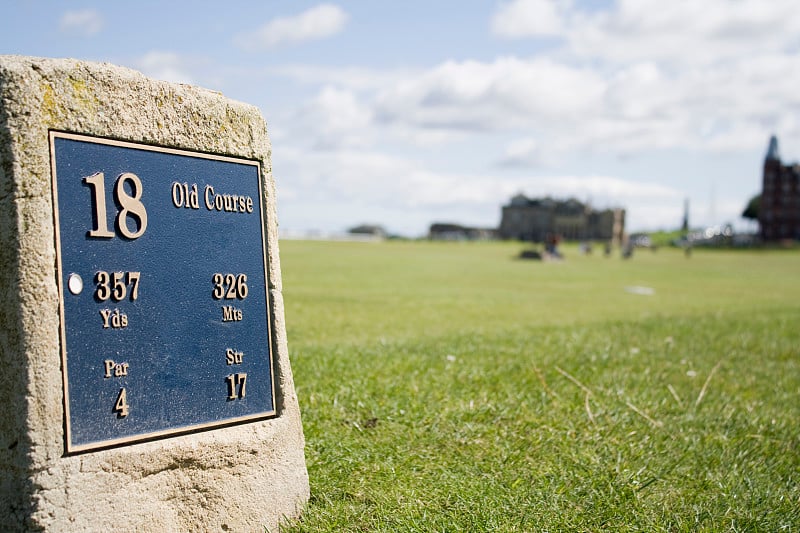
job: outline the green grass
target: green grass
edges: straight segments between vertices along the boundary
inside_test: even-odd
[[[569,247],[564,263],[517,261],[520,245],[504,243],[456,244],[394,242],[377,244],[284,241],[281,250],[290,352],[303,418],[312,497],[301,520],[285,526],[292,531],[798,531],[800,517],[800,252],[696,251],[689,260],[678,250],[638,251],[632,260],[579,255]],[[629,287],[651,287],[653,295],[631,293]]]

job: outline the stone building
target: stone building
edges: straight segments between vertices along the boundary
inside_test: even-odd
[[[471,227],[450,223],[433,223],[430,227],[428,236],[430,240],[492,240],[497,238],[497,232],[495,229]]]
[[[520,194],[513,197],[508,205],[502,207],[502,216],[499,231],[500,238],[539,242],[544,242],[548,236],[556,236],[568,240],[597,240],[610,241],[616,245],[622,242],[624,232],[625,210],[620,208],[597,210],[575,199],[559,200],[550,197],[533,199]]]
[[[759,209],[759,224],[762,239],[766,241],[774,241],[786,239],[800,240],[800,164],[796,163],[784,165],[780,158],[777,138],[773,135],[770,140],[763,168],[762,194]]]
[[[387,232],[383,226],[370,224],[363,224],[348,229],[348,233],[352,235],[362,236],[377,239],[383,239],[387,237]]]

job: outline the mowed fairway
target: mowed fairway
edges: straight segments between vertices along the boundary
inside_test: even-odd
[[[637,251],[632,260],[578,255],[576,248],[566,248],[567,259],[559,264],[515,260],[522,246],[511,243],[361,243],[286,241],[280,242],[289,349],[303,418],[312,497],[301,521],[286,526],[288,531],[785,531],[800,530],[800,252],[697,251],[688,259],[678,250]]]

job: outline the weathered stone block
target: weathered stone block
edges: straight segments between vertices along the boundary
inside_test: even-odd
[[[270,143],[264,121],[257,109],[204,89],[153,80],[131,70],[110,65],[64,60],[0,56],[0,407],[0,522],[6,530],[90,531],[261,531],[275,528],[282,518],[297,516],[309,493],[299,409],[289,362],[284,322]],[[59,309],[49,136],[51,129],[134,142],[245,158],[260,161],[267,221],[267,253],[277,417],[264,420],[151,441],[74,454],[66,453]]]

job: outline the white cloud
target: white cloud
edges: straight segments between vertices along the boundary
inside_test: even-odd
[[[682,194],[673,188],[658,184],[634,181],[608,176],[553,175],[536,177],[514,177],[475,173],[439,172],[428,168],[425,163],[376,151],[350,149],[311,152],[284,147],[275,161],[275,170],[280,197],[311,204],[328,202],[344,212],[357,210],[366,206],[377,209],[404,209],[423,215],[422,220],[458,220],[459,214],[464,222],[491,226],[499,220],[500,207],[520,190],[531,196],[575,197],[599,207],[626,206],[639,206],[639,224],[654,227],[675,222],[682,206]],[[417,227],[412,230],[420,233],[424,228]],[[285,182],[281,176],[292,176]]]
[[[491,26],[493,33],[502,37],[513,38],[558,35],[563,29],[562,15],[557,3],[552,0],[515,0],[502,5],[492,19]]]
[[[542,149],[541,142],[535,138],[527,137],[512,141],[507,147],[503,156],[500,161],[501,166],[516,167],[537,167],[545,163],[545,155]]]
[[[281,173],[291,175],[292,179],[282,183],[280,189],[292,196],[305,195],[309,200],[324,199],[338,205],[347,205],[354,202],[377,206],[392,206],[417,209],[436,209],[446,206],[465,205],[497,206],[497,200],[505,195],[498,193],[498,187],[485,176],[433,172],[422,163],[405,158],[374,151],[355,149],[309,152],[284,148],[280,162],[282,170],[276,172],[279,182]]]
[[[176,53],[161,51],[151,51],[135,61],[135,66],[139,69],[146,75],[154,78],[176,83],[183,83],[190,84],[194,82],[192,77],[189,73],[189,66],[188,61]]]
[[[332,86],[326,86],[309,103],[299,110],[297,117],[299,123],[309,131],[314,131],[314,145],[318,148],[329,149],[350,146],[363,146],[369,144],[369,128],[372,119],[371,110],[364,106],[353,91]]]
[[[571,196],[581,198],[600,198],[605,205],[611,202],[619,202],[626,203],[633,200],[643,201],[664,200],[673,201],[681,196],[675,189],[660,184],[625,180],[618,178],[606,176],[556,176],[540,178],[533,181],[544,191],[553,191],[547,194],[562,196]]]
[[[592,14],[576,12],[564,36],[571,51],[578,56],[596,58],[617,63],[644,60],[665,62],[674,66],[687,65],[702,65],[749,57],[759,54],[786,50],[797,45],[796,35],[800,28],[800,13],[794,0],[777,0],[766,2],[759,0],[707,0],[700,2],[689,0],[675,0],[668,2],[657,0],[621,0],[610,10]]]
[[[786,53],[742,59],[733,63],[671,71],[654,62],[636,62],[606,70],[585,67],[543,59],[500,58],[490,62],[447,62],[414,76],[362,95],[362,105],[373,106],[376,121],[408,136],[441,133],[478,135],[494,132],[522,132],[522,138],[535,139],[537,154],[518,145],[508,147],[506,162],[539,161],[541,154],[587,150],[601,150],[627,154],[646,149],[666,149],[717,150],[761,146],[765,134],[783,124],[800,108],[800,69],[795,68],[799,58]]]
[[[313,196],[320,205],[328,199],[346,211],[361,207],[414,212],[415,220],[460,220],[473,225],[499,219],[499,207],[519,190],[531,195],[574,196],[600,206],[625,205],[631,229],[673,227],[681,222],[683,198],[692,195],[699,206],[708,196],[704,169],[675,170],[675,187],[640,181],[646,176],[582,175],[575,168],[588,168],[589,154],[602,164],[615,156],[658,155],[654,161],[665,161],[675,154],[691,154],[695,165],[706,156],[764,149],[770,132],[787,132],[786,146],[800,138],[800,56],[800,12],[794,1],[726,0],[691,1],[623,0],[592,11],[582,11],[565,1],[521,0],[501,4],[491,22],[491,32],[505,38],[548,37],[550,47],[529,57],[504,56],[482,60],[452,60],[415,70],[355,68],[334,69],[302,65],[273,68],[270,72],[316,88],[315,95],[284,124],[284,142],[295,146],[293,156],[276,150],[276,168],[293,177],[286,185],[291,197]],[[750,195],[749,169],[734,177],[727,170],[725,199],[720,195],[715,213],[705,213],[697,221],[711,222],[736,218],[743,204],[731,190],[737,178]],[[647,166],[620,164],[614,168],[633,174]],[[480,145],[485,154],[462,153]],[[653,176],[669,176],[665,169],[654,169]],[[448,171],[450,153],[459,159]],[[414,152],[417,161],[400,156]]]
[[[522,60],[515,58],[501,58],[489,63],[474,61],[444,63],[417,77],[408,79],[385,90],[378,96],[376,104],[378,117],[386,122],[404,122],[428,129],[458,129],[480,131],[503,129],[528,125],[531,117],[554,119],[558,117],[579,117],[598,107],[605,87],[603,79],[590,71],[556,63],[547,59]]]
[[[295,44],[303,42],[328,38],[340,32],[348,21],[348,14],[338,6],[330,4],[321,4],[294,16],[274,18],[255,31],[238,35],[235,39],[236,44],[246,50],[252,50],[271,49],[284,44]]]
[[[269,74],[288,78],[299,83],[341,87],[354,90],[379,90],[393,85],[407,79],[420,75],[425,70],[415,69],[391,69],[379,70],[363,67],[331,67],[315,65],[292,64],[275,67],[271,67],[266,70]]]
[[[59,30],[64,33],[75,36],[88,37],[96,34],[102,30],[104,26],[104,19],[100,13],[91,9],[76,11],[69,11],[63,14],[59,22]]]
[[[794,35],[800,27],[800,13],[794,0],[708,0],[701,2],[690,0],[674,0],[666,3],[660,0],[619,0],[610,4],[608,9],[585,11],[569,0],[513,0],[500,5],[492,18],[490,26],[493,33],[506,38],[553,36],[561,38],[570,50],[580,56],[600,58],[606,61],[677,60],[683,63],[735,57],[761,51],[773,51],[797,44]]]
[[[546,113],[513,116],[518,123],[526,120],[531,128],[539,126],[551,137],[565,138],[568,133],[573,147],[591,149],[596,146],[628,153],[648,148],[685,148],[707,150],[740,150],[762,144],[767,131],[796,131],[786,120],[800,108],[798,57],[800,12],[794,0],[709,0],[701,3],[691,0],[620,0],[608,8],[592,12],[570,9],[568,4],[533,0],[518,0],[498,7],[491,29],[508,37],[536,37],[547,33],[538,29],[542,20],[549,20],[545,12],[557,17],[561,47],[557,54],[550,54],[562,68],[587,68],[605,85],[600,103],[577,120],[561,108],[558,120],[551,121]],[[509,146],[504,161],[537,161],[534,152],[521,153],[518,146]],[[575,102],[583,99],[569,87],[560,88],[564,98]],[[537,84],[552,85],[549,76],[539,76]],[[499,31],[499,19],[515,25]]]
[[[542,155],[597,146],[626,153],[645,146],[680,146],[693,141],[697,136],[686,136],[688,110],[680,110],[683,86],[663,77],[655,65],[641,64],[621,71],[610,77],[587,68],[575,67],[545,59],[500,58],[492,62],[448,62],[377,92],[374,97],[375,116],[377,121],[399,130],[415,130],[421,135],[439,132],[482,134],[501,131],[526,131],[525,142],[518,141],[508,147],[503,163],[516,165],[542,160]]]
[[[493,159],[511,166],[551,163],[555,156],[583,151],[600,151],[628,155],[647,149],[679,149],[721,151],[760,147],[766,135],[776,130],[794,132],[800,127],[789,120],[800,108],[800,71],[797,67],[800,27],[800,9],[794,8],[794,0],[710,0],[701,4],[688,0],[664,3],[659,0],[622,0],[606,8],[589,12],[576,9],[570,1],[518,0],[500,5],[491,24],[494,31],[507,36],[537,36],[560,29],[561,44],[559,49],[528,58],[508,56],[487,60],[446,61],[427,69],[412,70],[351,68],[335,69],[295,65],[272,71],[300,82],[352,90],[350,107],[360,107],[359,117],[370,117],[369,124],[376,131],[416,145],[439,144],[502,131],[529,141],[526,149],[518,140]],[[366,122],[356,119],[349,135],[345,123],[339,132],[344,140],[356,137],[356,128],[364,132]],[[329,106],[330,113],[343,114]]]

